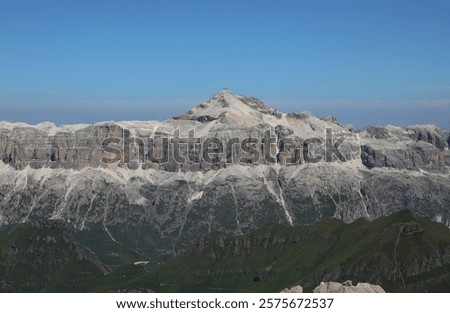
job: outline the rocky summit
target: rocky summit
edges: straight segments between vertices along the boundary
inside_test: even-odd
[[[0,224],[2,228],[23,223],[41,224],[53,220],[65,223],[74,230],[76,237],[91,248],[101,260],[109,265],[121,264],[130,259],[157,263],[185,250],[207,233],[218,232],[234,235],[247,233],[268,222],[275,222],[288,225],[309,225],[331,216],[348,223],[363,218],[370,220],[402,210],[409,210],[419,217],[427,218],[450,226],[449,132],[431,125],[371,127],[363,131],[341,123],[334,117],[320,119],[307,112],[285,114],[252,97],[236,95],[227,90],[223,90],[210,99],[185,113],[164,121],[138,121],[106,122],[89,125],[57,126],[49,122],[35,125],[0,122]]]

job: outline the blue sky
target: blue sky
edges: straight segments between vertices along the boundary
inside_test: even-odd
[[[320,116],[333,114],[345,122],[362,127],[372,124],[394,124],[433,123],[450,128],[450,2],[446,0],[376,0],[291,0],[267,1],[225,0],[221,1],[129,0],[88,1],[78,0],[0,0],[0,120],[19,121],[34,123],[50,120],[58,124],[133,119],[164,119],[183,112],[225,87],[236,93],[252,95],[285,112],[310,111]]]

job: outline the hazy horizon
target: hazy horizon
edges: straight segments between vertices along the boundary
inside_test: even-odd
[[[72,124],[88,124],[106,121],[144,120],[157,120],[162,121],[181,114],[208,99],[208,97],[203,99],[183,99],[143,100],[129,103],[125,100],[97,100],[92,103],[88,101],[71,101],[71,107],[60,110],[54,108],[50,105],[42,104],[35,106],[28,105],[10,107],[0,115],[0,121],[13,122],[21,122],[34,125],[44,122],[52,122],[57,125]],[[364,106],[358,107],[358,103],[344,100],[329,100],[307,101],[292,99],[262,99],[267,104],[284,113],[294,113],[308,111],[320,118],[332,115],[336,116],[340,122],[353,125],[359,128],[365,128],[372,125],[390,125],[405,126],[417,124],[433,124],[442,128],[450,129],[450,107],[443,105],[417,102],[413,101],[397,101],[401,106],[390,105],[390,101],[373,101],[363,102]]]

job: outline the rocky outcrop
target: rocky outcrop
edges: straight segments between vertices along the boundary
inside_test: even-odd
[[[314,288],[313,292],[316,293],[385,293],[384,289],[380,286],[376,285],[373,285],[369,283],[358,283],[355,287],[351,281],[346,281],[342,283],[334,282],[330,282],[321,282],[320,285]],[[303,287],[299,285],[290,288],[286,288],[280,292],[282,293],[303,293]]]
[[[443,152],[449,146],[447,140],[447,134],[443,131],[433,125],[417,125],[415,126],[410,126],[405,128],[411,138],[416,142],[420,142],[420,141],[428,143],[434,146]]]
[[[68,128],[64,128],[59,129],[54,126],[50,130],[43,125],[39,125],[35,127],[29,126],[30,125],[17,127],[12,124],[0,126],[0,153],[2,162],[18,170],[22,170],[28,166],[34,169],[44,168],[57,169],[70,169],[79,170],[89,167],[99,167],[104,153],[102,149],[102,144],[105,139],[112,138],[123,138],[123,128],[114,123],[102,123],[90,126],[76,126],[72,129]]]
[[[305,120],[313,116],[312,115],[310,112],[299,112],[297,113],[289,113],[287,116],[290,118],[292,118],[300,120]]]
[[[318,286],[312,291],[315,293],[385,293],[382,287],[377,285],[373,285],[369,283],[358,283],[355,287],[351,281],[346,281],[342,283],[334,282],[321,282],[319,286]]]
[[[423,227],[418,223],[416,222],[407,222],[409,223],[404,223],[402,230],[403,233],[407,235],[413,235],[424,231]]]
[[[303,293],[303,287],[299,285],[297,285],[290,288],[286,288],[284,289],[279,293]]]
[[[382,127],[370,127],[366,132],[362,133],[361,155],[362,163],[369,168],[381,167],[411,170],[424,170],[433,172],[448,173],[448,168],[446,162],[448,151],[448,145],[445,140],[444,132],[433,126],[423,125],[425,126],[417,126],[402,128],[392,126]]]
[[[397,169],[418,170],[422,169],[427,171],[448,173],[448,169],[445,162],[445,154],[432,145],[424,143],[418,143],[402,145],[398,144],[395,146],[388,146],[383,143],[379,145],[373,143],[368,145],[362,145],[361,150],[362,151],[361,156],[363,164],[369,168],[380,167],[393,168]]]

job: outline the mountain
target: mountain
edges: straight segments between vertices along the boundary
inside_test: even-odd
[[[387,291],[392,292],[450,292],[450,230],[442,224],[423,219],[415,218],[409,211],[401,211],[389,216],[370,221],[363,219],[347,224],[334,218],[326,219],[312,226],[289,226],[277,224],[267,224],[245,235],[231,236],[219,233],[208,234],[185,252],[155,269],[141,262],[110,268],[102,264],[91,252],[72,237],[73,233],[62,222],[49,222],[46,226],[21,225],[0,235],[0,292],[254,292],[279,292],[289,286],[298,292],[301,284],[307,293],[338,289],[347,292]],[[352,288],[350,280],[364,282]],[[346,282],[342,284],[331,282],[321,283],[328,280]]]
[[[89,125],[56,126],[51,123],[32,125],[0,121],[0,229],[25,223],[44,224],[49,221],[59,221],[71,226],[77,241],[87,245],[101,261],[112,267],[136,261],[145,261],[156,267],[159,263],[183,252],[206,234],[216,232],[239,235],[248,233],[269,222],[290,225],[311,225],[332,216],[348,224],[363,217],[369,221],[402,210],[409,210],[416,215],[450,226],[449,132],[430,125],[405,127],[372,127],[362,131],[341,123],[334,117],[320,119],[307,112],[284,114],[252,97],[236,95],[224,89],[205,102],[183,114],[164,121],[140,121],[106,122]]]
[[[155,272],[132,281],[134,286],[143,286],[161,292],[278,292],[287,286],[301,285],[309,293],[323,281],[342,281],[351,280],[381,285],[388,292],[450,292],[450,230],[442,224],[415,218],[409,211],[400,211],[388,217],[383,217],[370,222],[364,219],[359,219],[352,223],[346,224],[336,219],[327,219],[313,226],[303,226],[289,227],[277,224],[268,224],[249,234],[231,237],[216,233],[207,235],[192,249],[168,262]]]

